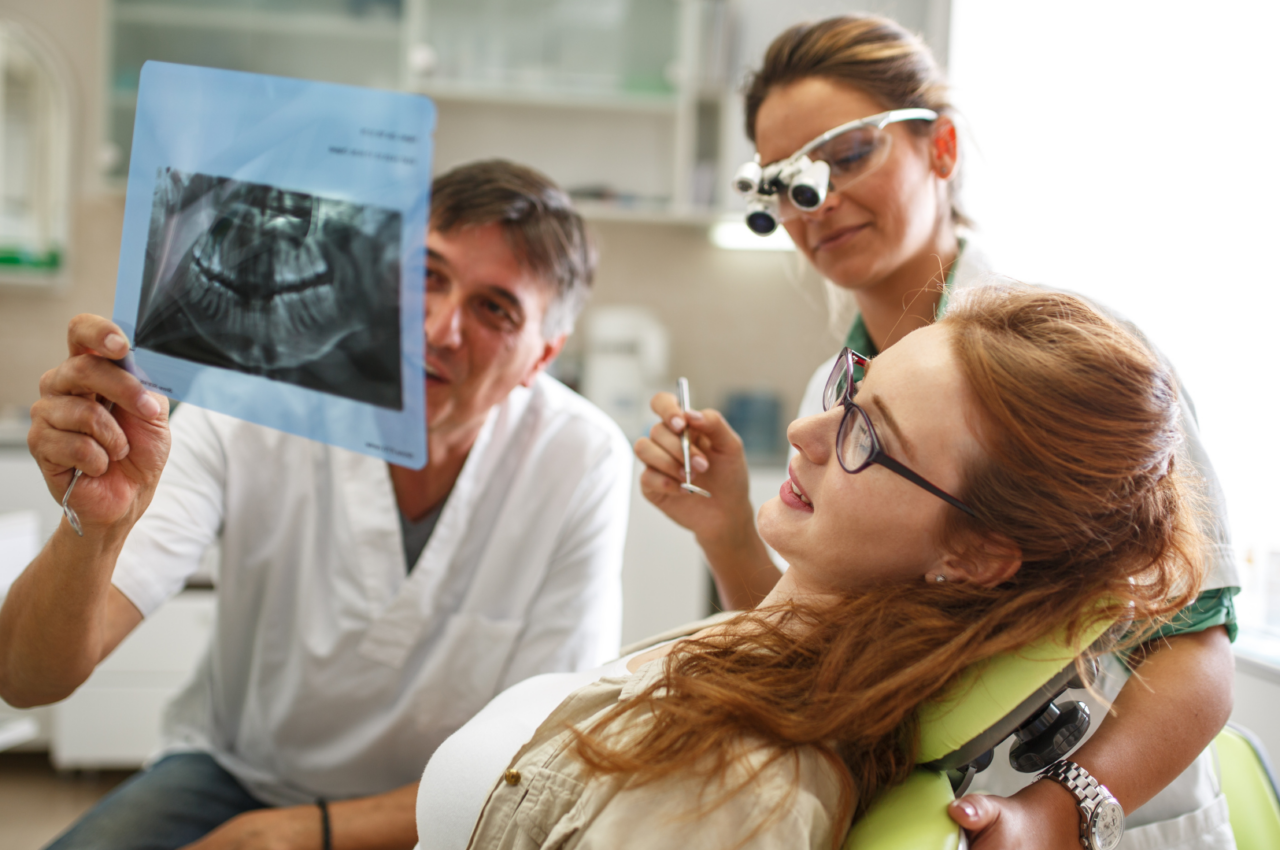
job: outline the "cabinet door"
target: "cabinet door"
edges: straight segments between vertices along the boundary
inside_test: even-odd
[[[110,9],[110,69],[107,82],[110,176],[123,179],[127,174],[140,70],[144,62],[153,60],[381,88],[396,88],[401,80],[402,3],[398,0],[278,0],[269,4],[239,0],[186,0],[180,3],[161,0],[113,0]]]
[[[215,594],[210,591],[185,591],[143,622],[71,697],[54,706],[50,758],[58,769],[138,767],[159,748],[161,721],[166,705],[185,683],[208,646],[215,612]]]
[[[177,675],[181,680],[192,670],[208,643],[215,613],[215,592],[207,590],[187,590],[171,600],[140,624],[99,666],[85,686],[123,674],[155,675],[160,674]]]
[[[160,747],[160,724],[164,709],[180,682],[166,686],[134,687],[85,686],[54,708],[54,724],[50,756],[56,769],[138,768]]]

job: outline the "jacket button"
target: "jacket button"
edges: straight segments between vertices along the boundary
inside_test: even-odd
[[[503,778],[506,783],[513,786],[519,784],[521,779],[521,775],[519,771],[513,768],[508,770],[503,774]]]

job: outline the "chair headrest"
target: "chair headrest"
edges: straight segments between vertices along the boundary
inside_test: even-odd
[[[1059,693],[1075,675],[1075,660],[1086,649],[1100,649],[1113,642],[1112,623],[1104,621],[1092,625],[1081,634],[1074,648],[1068,645],[1064,631],[1023,649],[1018,653],[997,657],[968,669],[946,697],[924,704],[920,710],[920,763],[933,769],[944,770],[965,765],[1005,739]]]

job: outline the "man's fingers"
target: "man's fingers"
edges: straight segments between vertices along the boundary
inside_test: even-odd
[[[84,434],[50,430],[43,437],[38,447],[33,447],[33,453],[44,469],[51,477],[77,469],[83,470],[85,474],[91,477],[99,476],[108,471],[110,459],[107,452],[102,445],[92,438]]]
[[[74,436],[82,435],[101,448],[104,455],[116,460],[123,459],[129,452],[128,440],[118,422],[103,405],[91,399],[77,396],[57,396],[42,400],[33,407],[33,415],[47,427],[36,435],[37,440],[59,434]],[[75,454],[75,461],[96,461],[97,454],[80,448]],[[47,456],[48,446],[39,446],[40,451]]]
[[[82,354],[65,360],[58,368],[45,373],[40,382],[41,396],[84,396],[95,394],[113,402],[131,414],[147,420],[155,419],[163,408],[154,396],[145,389],[137,378],[102,357],[91,354]]]
[[[71,356],[89,353],[115,360],[123,359],[129,350],[127,339],[119,327],[109,320],[93,314],[79,314],[71,319],[68,326],[68,348]]]

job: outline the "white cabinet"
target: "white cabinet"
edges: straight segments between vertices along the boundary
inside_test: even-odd
[[[433,97],[439,108],[435,164],[436,172],[483,157],[505,157],[541,169],[574,194],[590,213],[613,216],[684,217],[709,211],[715,199],[720,115],[729,59],[729,0],[273,0],[111,0],[107,120],[110,172],[116,179],[126,175],[139,71],[149,59],[420,92]]]
[[[162,713],[169,700],[185,684],[207,647],[215,616],[215,593],[210,590],[188,590],[175,597],[144,622],[111,654],[73,695],[53,707],[51,758],[57,768],[135,768],[158,749]]]
[[[714,592],[707,565],[692,533],[678,526],[645,499],[639,490],[638,477],[642,467],[637,463],[634,476],[628,530],[623,561],[623,626],[622,645],[626,645],[711,614],[714,610]],[[750,471],[750,499],[755,509],[776,494],[788,475],[786,467],[761,467]],[[771,549],[770,554],[781,567],[786,567]]]

